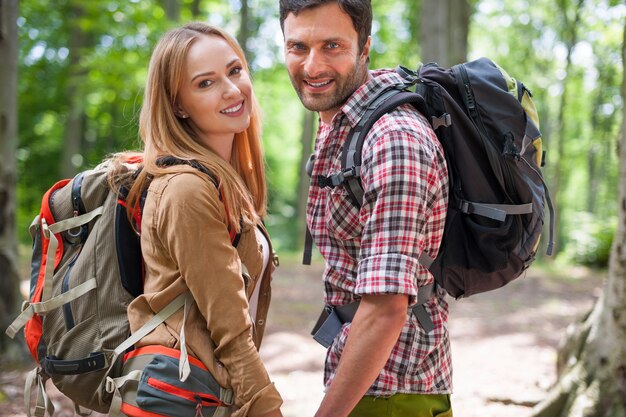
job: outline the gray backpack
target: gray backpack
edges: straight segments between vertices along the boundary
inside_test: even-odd
[[[186,294],[181,294],[131,337],[127,314],[128,304],[143,291],[143,265],[139,237],[131,225],[126,214],[125,190],[119,195],[109,187],[110,162],[104,162],[93,169],[82,172],[72,179],[60,181],[47,191],[43,198],[40,214],[35,217],[29,229],[33,242],[29,300],[24,303],[23,310],[5,332],[12,339],[23,327],[27,346],[38,365],[27,377],[25,392],[26,408],[29,416],[31,407],[30,399],[33,388],[38,390],[35,415],[53,414],[54,408],[46,393],[45,384],[49,378],[57,389],[73,401],[78,412],[83,408],[103,413],[108,413],[116,388],[111,382],[122,375],[122,357],[125,352],[185,304]],[[133,175],[141,162],[141,157],[127,160],[128,176]],[[162,165],[186,163],[203,170],[199,164],[169,157]],[[136,208],[134,222],[140,227],[142,206]],[[240,236],[231,234],[234,246]]]

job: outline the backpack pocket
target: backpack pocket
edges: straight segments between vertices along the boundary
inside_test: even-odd
[[[101,385],[109,368],[113,354],[111,350],[104,349],[98,330],[98,316],[92,315],[91,317],[79,322],[66,334],[57,338],[55,343],[48,346],[45,356],[40,356],[40,365],[53,382],[57,388],[76,403],[82,406],[102,413],[108,410],[110,396],[101,389]],[[63,320],[60,314],[56,316],[59,323]],[[51,316],[44,318],[44,333],[46,322]],[[55,327],[61,328],[60,324]]]
[[[523,264],[515,255],[519,250],[519,243],[522,237],[523,230],[518,216],[507,216],[505,221],[494,224],[485,224],[482,218],[478,219],[474,216],[462,213],[451,207],[446,222],[446,241],[445,249],[440,255],[431,269],[437,280],[453,298],[464,297],[501,287],[514,278],[520,275],[524,268]]]
[[[185,381],[179,381],[179,357],[167,354],[174,349],[162,348],[163,354],[155,354],[152,359],[145,367],[137,387],[136,396],[136,405],[141,411],[171,417],[196,415],[197,416],[211,417],[215,415],[219,407],[228,407],[227,403],[221,399],[225,390],[220,387],[208,370],[199,361],[190,359],[191,365],[191,373]],[[123,409],[126,414],[129,412]]]

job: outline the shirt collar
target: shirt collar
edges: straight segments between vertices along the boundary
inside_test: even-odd
[[[351,127],[355,127],[358,122],[365,112],[368,106],[377,95],[381,91],[394,85],[399,85],[403,83],[403,78],[392,69],[379,69],[370,71],[372,78],[362,85],[355,91],[341,108],[339,112],[346,115]]]

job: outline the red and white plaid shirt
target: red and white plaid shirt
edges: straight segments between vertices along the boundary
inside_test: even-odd
[[[416,303],[419,287],[433,282],[433,275],[417,261],[423,249],[432,257],[436,257],[443,233],[448,199],[448,175],[442,148],[427,120],[410,105],[403,105],[376,122],[366,139],[362,154],[361,180],[364,191],[364,201],[360,210],[352,204],[344,187],[321,188],[313,180],[309,192],[307,211],[307,222],[315,243],[326,261],[324,276],[325,304],[333,306],[344,305],[359,299],[363,294],[408,294],[410,306]],[[427,335],[409,309],[406,322],[387,363],[366,395],[389,396],[398,393],[451,393],[452,377],[449,336],[447,327],[448,305],[442,295],[437,295],[424,305],[436,328]],[[372,71],[373,78],[355,92],[333,118],[331,125],[320,123],[317,136],[312,178],[334,174],[341,170],[341,150],[350,129],[356,125],[377,91],[402,80],[393,70]],[[328,350],[324,378],[327,387],[332,382],[350,329],[348,322]]]

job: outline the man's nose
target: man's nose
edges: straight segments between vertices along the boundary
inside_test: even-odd
[[[314,78],[319,75],[323,72],[326,65],[325,59],[322,53],[316,50],[311,49],[308,54],[304,62],[303,67],[304,73],[309,77]]]

